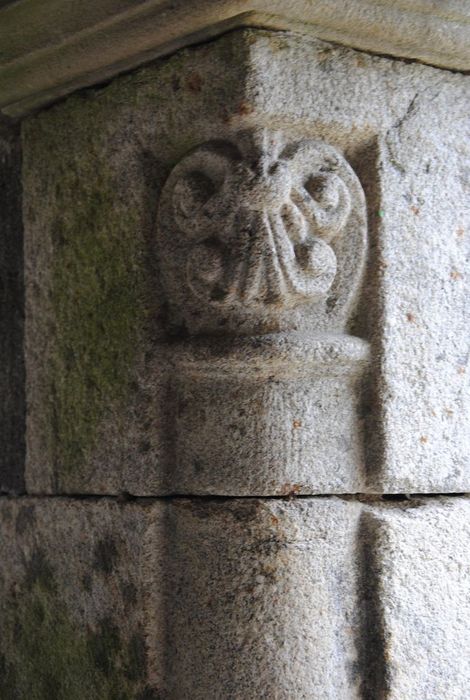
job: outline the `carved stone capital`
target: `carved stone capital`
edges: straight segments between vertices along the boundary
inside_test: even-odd
[[[172,170],[164,187],[158,213],[158,239],[162,276],[173,314],[192,336],[172,349],[176,411],[174,416],[175,442],[173,477],[178,492],[238,495],[355,491],[359,490],[363,473],[362,432],[357,408],[363,371],[368,361],[368,343],[345,332],[360,289],[366,252],[366,202],[359,180],[343,156],[328,144],[310,139],[293,138],[285,133],[253,128],[225,139],[206,142],[187,154]]]
[[[286,134],[255,129],[226,140],[215,140],[202,144],[184,157],[173,169],[163,190],[158,215],[158,238],[161,268],[170,302],[191,333],[208,332],[263,333],[288,329],[341,330],[351,310],[361,278],[366,248],[366,219],[364,195],[357,177],[345,159],[330,145],[314,140],[293,140]]]

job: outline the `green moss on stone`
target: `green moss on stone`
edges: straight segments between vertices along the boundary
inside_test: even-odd
[[[77,468],[85,458],[87,448],[93,444],[99,422],[109,404],[122,398],[125,393],[138,341],[138,324],[140,303],[138,268],[134,243],[137,223],[130,212],[126,220],[115,204],[115,191],[111,180],[101,180],[98,191],[91,192],[74,207],[70,202],[69,216],[57,222],[55,231],[56,243],[52,274],[52,300],[57,328],[50,375],[50,387],[53,400],[53,414],[54,446],[57,453],[55,461],[67,470]]]
[[[143,638],[135,634],[128,642],[122,639],[118,628],[111,619],[105,618],[97,622],[96,627],[87,631],[79,630],[68,614],[64,603],[60,598],[53,571],[40,551],[35,551],[27,569],[27,574],[20,588],[11,599],[2,620],[2,633],[0,661],[0,697],[4,700],[131,700],[145,690],[146,671]]]
[[[104,88],[86,90],[22,122],[24,165],[23,173],[28,272],[36,264],[27,281],[29,305],[27,363],[31,383],[28,459],[33,477],[39,475],[47,489],[79,491],[93,482],[95,459],[104,462],[107,419],[122,423],[113,434],[126,435],[125,409],[135,407],[130,389],[137,357],[143,345],[142,328],[149,317],[144,308],[154,308],[153,318],[159,317],[161,334],[165,323],[163,298],[149,300],[150,278],[158,277],[152,239],[158,192],[172,166],[187,152],[207,138],[206,119],[214,119],[215,131],[243,117],[244,75],[252,49],[250,32],[229,33],[210,47],[190,48],[118,78]],[[114,469],[121,453],[116,439],[106,467]],[[225,79],[225,65],[239,66],[229,85]],[[99,440],[102,450],[93,452]]]
[[[141,333],[145,311],[145,293],[146,273],[142,269],[145,246],[142,239],[141,204],[123,181],[123,172],[115,172],[110,161],[112,148],[106,126],[109,107],[99,101],[74,99],[51,115],[44,114],[26,128],[28,159],[26,166],[32,174],[36,200],[45,199],[39,205],[46,209],[51,256],[44,264],[47,268],[47,290],[39,288],[50,323],[47,332],[50,339],[45,363],[43,431],[46,436],[47,451],[59,475],[69,480],[86,460],[96,440],[100,423],[110,409],[126,397],[134,366],[136,352],[140,347]],[[35,245],[47,245],[46,241],[36,241]]]

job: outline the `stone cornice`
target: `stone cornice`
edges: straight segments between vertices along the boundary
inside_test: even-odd
[[[79,88],[105,80],[121,72],[190,44],[208,39],[232,28],[251,26],[304,31],[325,39],[368,51],[414,59],[436,66],[463,71],[470,70],[470,6],[465,0],[320,0],[175,0],[82,0],[78,3],[71,0],[18,0],[0,7],[0,107],[4,114],[15,117],[23,115]]]

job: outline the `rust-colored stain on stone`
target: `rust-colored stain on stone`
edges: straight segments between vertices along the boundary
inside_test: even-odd
[[[451,279],[454,281],[455,281],[459,280],[463,278],[463,276],[458,270],[454,269],[453,269],[450,274]]]
[[[241,115],[248,115],[253,113],[254,109],[253,105],[246,101],[241,101],[238,106],[238,113]]]
[[[281,487],[280,494],[287,497],[293,497],[299,494],[302,488],[301,484],[296,484],[286,483]]]
[[[200,74],[196,72],[191,72],[186,79],[186,85],[189,90],[195,93],[201,92],[202,86],[204,81]]]

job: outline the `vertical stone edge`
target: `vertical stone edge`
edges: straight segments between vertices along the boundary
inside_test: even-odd
[[[385,695],[375,694],[366,697],[394,700],[406,698],[445,698],[449,700],[460,700],[467,696],[470,679],[470,663],[467,651],[470,644],[468,621],[470,613],[470,503],[468,497],[440,497],[390,504],[374,514],[368,514],[376,529],[375,543],[372,539],[372,562],[377,561],[377,596],[381,626],[378,650],[383,652],[382,663]]]
[[[384,409],[384,367],[384,345],[381,333],[381,324],[383,316],[384,299],[382,278],[385,267],[382,242],[383,233],[381,219],[383,213],[381,207],[380,169],[381,153],[379,136],[375,135],[359,151],[352,163],[364,188],[367,211],[369,243],[366,274],[359,306],[361,310],[355,320],[358,327],[358,334],[369,339],[371,349],[369,371],[363,380],[362,412],[364,423],[364,448],[365,452],[364,491],[368,493],[381,493],[386,460],[386,432],[383,415]],[[373,530],[372,524],[365,515],[363,523],[363,530]]]
[[[19,493],[25,490],[24,473],[25,445],[25,370],[23,349],[24,327],[23,239],[21,161],[20,130],[18,125],[13,125],[0,118],[0,391],[1,395],[0,408],[0,492]]]
[[[382,570],[382,564],[380,556],[380,542],[383,535],[383,528],[377,511],[371,509],[366,506],[362,508],[356,535],[357,543],[358,599],[360,626],[361,631],[357,636],[359,648],[359,663],[362,671],[361,686],[361,700],[384,700],[388,698],[387,690],[389,681],[386,657],[386,639],[380,586]]]

